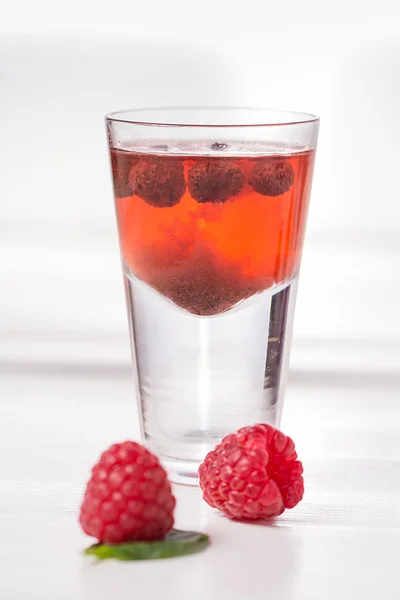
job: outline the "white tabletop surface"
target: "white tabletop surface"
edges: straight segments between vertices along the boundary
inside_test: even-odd
[[[362,377],[330,374],[312,378],[294,373],[288,390],[282,428],[295,439],[305,470],[306,492],[303,503],[270,525],[249,525],[231,522],[207,506],[202,500],[198,489],[177,486],[176,527],[206,531],[211,537],[211,547],[201,554],[169,560],[138,563],[121,563],[109,561],[95,565],[80,553],[89,542],[77,525],[78,508],[89,469],[102,450],[112,441],[135,437],[136,432],[133,390],[129,372],[69,368],[65,366],[45,369],[4,369],[0,385],[0,600],[107,600],[114,598],[228,599],[313,600],[400,600],[400,387],[398,378],[381,377],[371,371]]]

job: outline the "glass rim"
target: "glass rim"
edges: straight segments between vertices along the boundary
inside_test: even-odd
[[[217,106],[160,106],[144,108],[129,109],[112,112],[106,115],[107,122],[117,122],[140,126],[155,127],[179,127],[224,129],[231,128],[261,128],[293,126],[311,124],[319,122],[319,117],[313,114],[304,112],[249,106]],[[157,111],[161,111],[166,113],[176,111],[184,111],[188,112],[201,111],[205,112],[218,111],[229,113],[236,111],[246,111],[252,114],[268,113],[283,116],[276,121],[269,122],[262,119],[252,122],[242,122],[238,123],[230,122],[217,123],[201,122],[187,122],[179,119],[168,121],[164,119],[157,120],[151,118],[151,114]],[[134,116],[144,114],[142,118]],[[128,119],[127,115],[134,115]]]

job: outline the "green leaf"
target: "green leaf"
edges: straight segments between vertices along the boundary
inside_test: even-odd
[[[127,542],[119,544],[96,544],[91,546],[84,551],[84,555],[92,555],[101,560],[112,558],[125,561],[136,560],[147,560],[167,558],[186,555],[199,552],[205,549],[209,544],[209,537],[203,533],[182,531],[173,529],[167,534],[163,540],[147,542]]]

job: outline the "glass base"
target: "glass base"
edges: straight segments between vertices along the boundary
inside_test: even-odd
[[[177,459],[163,456],[159,456],[161,462],[168,474],[168,477],[170,481],[176,484],[194,486],[198,485],[198,471],[201,461],[190,461]],[[157,453],[157,448],[153,448],[148,445],[149,449]]]
[[[140,416],[143,437],[147,446],[158,455],[168,470],[172,482],[196,485],[198,468],[208,452],[226,435],[244,426],[260,422],[279,426],[287,368],[297,283],[297,277],[280,285],[253,296],[226,312],[215,316],[197,316],[180,309],[137,278],[125,275],[133,354],[137,376]]]

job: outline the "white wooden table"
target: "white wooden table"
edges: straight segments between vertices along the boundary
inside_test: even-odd
[[[204,553],[183,558],[141,563],[121,563],[110,561],[95,565],[80,554],[89,541],[78,529],[77,515],[82,492],[89,469],[102,449],[113,441],[135,437],[136,431],[133,392],[129,372],[123,368],[114,373],[99,369],[82,371],[64,366],[45,370],[5,368],[1,378],[0,414],[0,600],[108,600],[112,598],[161,598],[200,600],[242,599],[263,600],[400,600],[400,386],[397,378],[386,378],[370,372],[363,378],[330,374],[309,379],[298,373],[293,374],[286,401],[283,429],[295,439],[305,470],[306,494],[303,502],[270,526],[247,525],[231,522],[205,505],[197,489],[177,486],[177,527],[202,530],[211,536],[212,546]]]

